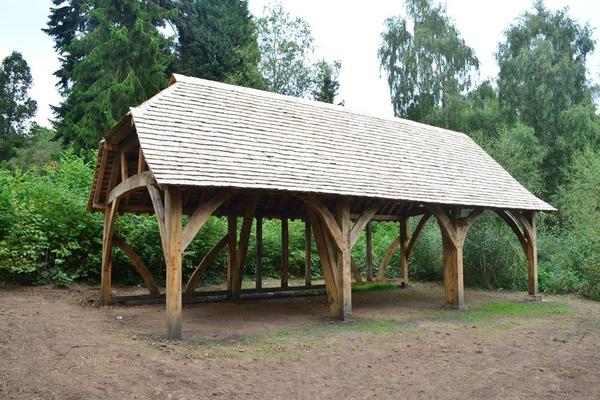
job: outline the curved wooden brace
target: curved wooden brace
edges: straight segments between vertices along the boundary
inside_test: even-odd
[[[378,272],[377,280],[384,280],[386,272],[392,257],[394,253],[399,246],[403,237],[400,234],[390,245],[386,251],[384,258]],[[416,244],[416,242],[426,223],[430,219],[432,215],[431,213],[425,213],[421,218],[416,228],[412,235],[406,250],[407,252],[407,259],[412,253]]]
[[[337,297],[337,288],[334,277],[333,268],[335,264],[335,260],[333,255],[330,251],[330,247],[325,239],[327,235],[320,220],[313,211],[309,210],[308,214],[312,227],[322,269],[326,285],[326,289],[328,296],[329,305],[333,303]]]
[[[430,211],[436,218],[442,230],[442,232],[446,234],[448,240],[455,246],[457,245],[457,231],[449,216],[447,214],[438,204],[433,206],[429,206],[428,208]]]
[[[110,204],[116,199],[131,191],[139,189],[148,185],[152,183],[152,174],[150,171],[146,171],[139,174],[135,175],[128,178],[123,181],[113,188],[110,192],[107,198],[106,204]]]
[[[193,294],[195,289],[200,281],[206,270],[216,257],[219,252],[227,245],[228,241],[228,235],[224,235],[222,239],[210,249],[210,251],[206,254],[190,277],[186,285],[184,293],[185,295],[189,295]]]
[[[112,264],[112,250],[114,227],[116,217],[119,203],[119,197],[110,206],[105,208],[104,215],[103,237],[102,256],[101,282],[102,302],[103,305],[109,305],[111,298],[111,286]]]
[[[400,244],[401,238],[399,235],[390,245],[386,251],[381,265],[378,272],[377,280],[382,281],[385,277],[385,273],[393,255],[397,248]]]
[[[304,203],[307,207],[315,213],[323,223],[323,224],[337,248],[341,250],[343,246],[343,239],[341,230],[335,218],[329,209],[317,198],[311,195],[297,195]]]
[[[431,217],[432,215],[429,213],[425,213],[421,218],[416,228],[412,235],[406,250],[407,252],[407,259],[411,255],[414,249],[417,240],[425,225]]]
[[[382,202],[378,200],[372,202],[369,206],[360,216],[352,228],[350,235],[350,248],[353,248],[357,241],[359,237],[361,232],[365,227],[381,206]]]
[[[182,251],[184,251],[194,239],[200,229],[216,209],[234,196],[235,192],[230,190],[223,191],[219,191],[207,201],[199,205],[190,218],[188,222],[183,229],[182,236]]]
[[[165,221],[165,209],[163,201],[160,192],[153,184],[149,183],[146,186],[150,196],[157,221],[163,251],[166,252],[169,246],[168,245],[167,233]],[[165,257],[168,255],[165,252]]]
[[[149,290],[150,294],[155,296],[161,294],[155,280],[150,272],[146,266],[131,246],[130,246],[121,238],[117,236],[113,236],[113,244],[121,250],[130,260],[138,272],[142,277],[148,290]]]
[[[357,265],[353,257],[351,257],[351,269],[353,274],[355,278],[356,283],[361,284],[362,282],[362,277]]]
[[[494,212],[502,219],[503,219],[515,234],[525,252],[527,251],[527,240],[522,229],[514,218],[510,213],[505,210],[501,210],[495,209]]]

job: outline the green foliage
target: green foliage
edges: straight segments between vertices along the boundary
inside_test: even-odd
[[[600,140],[600,132],[592,101],[592,91],[586,76],[586,58],[595,49],[591,28],[587,25],[580,25],[569,16],[566,9],[551,13],[541,1],[536,1],[532,12],[525,12],[515,25],[511,26],[505,33],[505,41],[500,45],[497,57],[500,69],[498,83],[500,104],[506,118],[513,123],[517,119],[532,127],[541,143],[548,148],[544,163],[549,193],[553,193],[563,178],[561,172],[570,161],[572,156],[586,145],[592,143],[597,146]]]
[[[28,92],[32,85],[32,79],[30,69],[27,63],[19,52],[13,51],[10,55],[5,58],[0,66],[0,161],[9,159],[14,154],[14,148],[19,145],[23,138],[27,133],[28,125],[31,119],[35,115],[37,108],[37,102],[30,98]]]
[[[285,10],[280,2],[274,2],[266,6],[264,10],[265,16],[257,20],[260,57],[259,69],[266,81],[266,89],[277,93],[299,97],[312,97],[317,100],[332,103],[337,94],[339,84],[337,78],[341,64],[338,60],[330,63],[324,60],[313,62],[314,42],[309,24],[301,18],[293,17]]]
[[[62,150],[62,144],[59,140],[55,140],[55,132],[50,129],[42,127],[35,123],[32,124],[28,137],[24,139],[21,147],[15,149],[15,156],[7,163],[14,169],[25,170],[31,168],[37,168],[41,169],[48,165],[53,161],[58,161]]]
[[[314,100],[333,104],[339,93],[339,83],[338,79],[341,66],[341,62],[337,61],[329,63],[324,60],[320,60],[316,65],[317,72],[316,79],[316,86],[312,94]]]
[[[408,18],[396,17],[388,18],[385,23],[386,28],[382,35],[382,42],[378,52],[381,67],[386,73],[395,115],[418,121],[424,121],[428,115],[436,109],[444,107],[455,101],[470,87],[472,75],[478,70],[478,61],[472,49],[466,45],[452,21],[448,18],[444,7],[435,4],[430,0],[407,0],[406,11]]]
[[[87,198],[92,176],[92,165],[66,151],[62,156],[59,164],[52,164],[41,170],[22,171],[18,170],[12,172],[5,170],[0,171],[0,201],[2,205],[0,221],[0,276],[4,279],[16,280],[29,283],[53,281],[62,284],[71,279],[93,278],[97,276],[101,235],[101,219],[99,215],[88,213],[86,209]]]
[[[245,86],[260,88],[264,87],[264,80],[257,68],[260,56],[256,38],[256,26],[249,12],[247,1],[233,0],[218,1],[204,0],[180,0],[177,4],[178,14],[175,19],[178,35],[178,56],[174,68],[175,72],[193,76]]]
[[[70,59],[69,69],[63,68],[59,74],[70,83],[61,90],[66,100],[55,110],[58,118],[56,129],[60,137],[79,148],[94,148],[102,136],[127,112],[129,107],[139,104],[166,86],[166,70],[173,60],[170,48],[172,42],[159,32],[158,27],[163,25],[168,15],[167,11],[153,2],[130,0],[116,2],[108,0],[95,0],[81,4],[81,9],[88,20],[84,34],[71,37],[60,51],[69,55],[77,55],[76,59]]]

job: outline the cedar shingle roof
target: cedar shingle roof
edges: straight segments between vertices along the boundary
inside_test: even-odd
[[[555,209],[529,192],[470,138],[464,134],[397,118],[383,118],[350,111],[343,107],[311,101],[174,74],[169,87],[130,112],[146,161],[158,184],[211,187],[230,187],[357,196],[442,204],[550,211]]]

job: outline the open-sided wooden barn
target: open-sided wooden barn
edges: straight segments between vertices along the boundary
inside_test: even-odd
[[[399,246],[403,281],[408,283],[408,258],[426,221],[433,216],[439,224],[443,237],[445,301],[449,305],[464,309],[463,266],[463,246],[467,231],[477,216],[486,209],[492,210],[508,224],[517,236],[527,256],[530,295],[538,297],[535,211],[553,211],[553,207],[531,194],[471,139],[464,134],[396,118],[382,118],[349,111],[343,107],[311,101],[174,74],[168,87],[138,107],[132,109],[102,140],[88,209],[105,212],[102,269],[102,302],[107,305],[111,300],[111,251],[114,244],[127,253],[144,278],[151,293],[159,292],[153,279],[131,247],[112,234],[117,213],[155,213],[167,266],[166,287],[167,337],[181,338],[182,295],[192,293],[199,277],[194,273],[184,294],[182,287],[182,254],[211,215],[228,216],[228,233],[205,258],[208,262],[222,246],[228,249],[228,293],[231,298],[239,298],[250,233],[255,217],[259,231],[261,218],[301,219],[307,222],[307,234],[313,233],[324,275],[331,311],[337,318],[346,319],[351,315],[352,248],[370,220],[398,221],[401,227],[398,239],[390,245],[386,259]],[[419,222],[411,234],[409,219],[419,217]],[[238,216],[243,219],[240,235],[236,233]],[[190,215],[184,227],[182,215]]]

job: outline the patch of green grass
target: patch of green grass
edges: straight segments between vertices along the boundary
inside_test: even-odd
[[[364,284],[366,285],[361,285],[353,286],[352,288],[352,292],[366,292],[370,291],[387,290],[397,288],[397,285],[391,284]]]
[[[492,322],[506,318],[541,317],[556,314],[563,314],[570,311],[566,306],[555,304],[541,304],[513,302],[504,302],[502,303],[486,303],[467,312],[445,311],[437,313],[437,317],[445,318],[450,317],[459,321],[467,321],[475,325],[481,324],[483,322]]]

